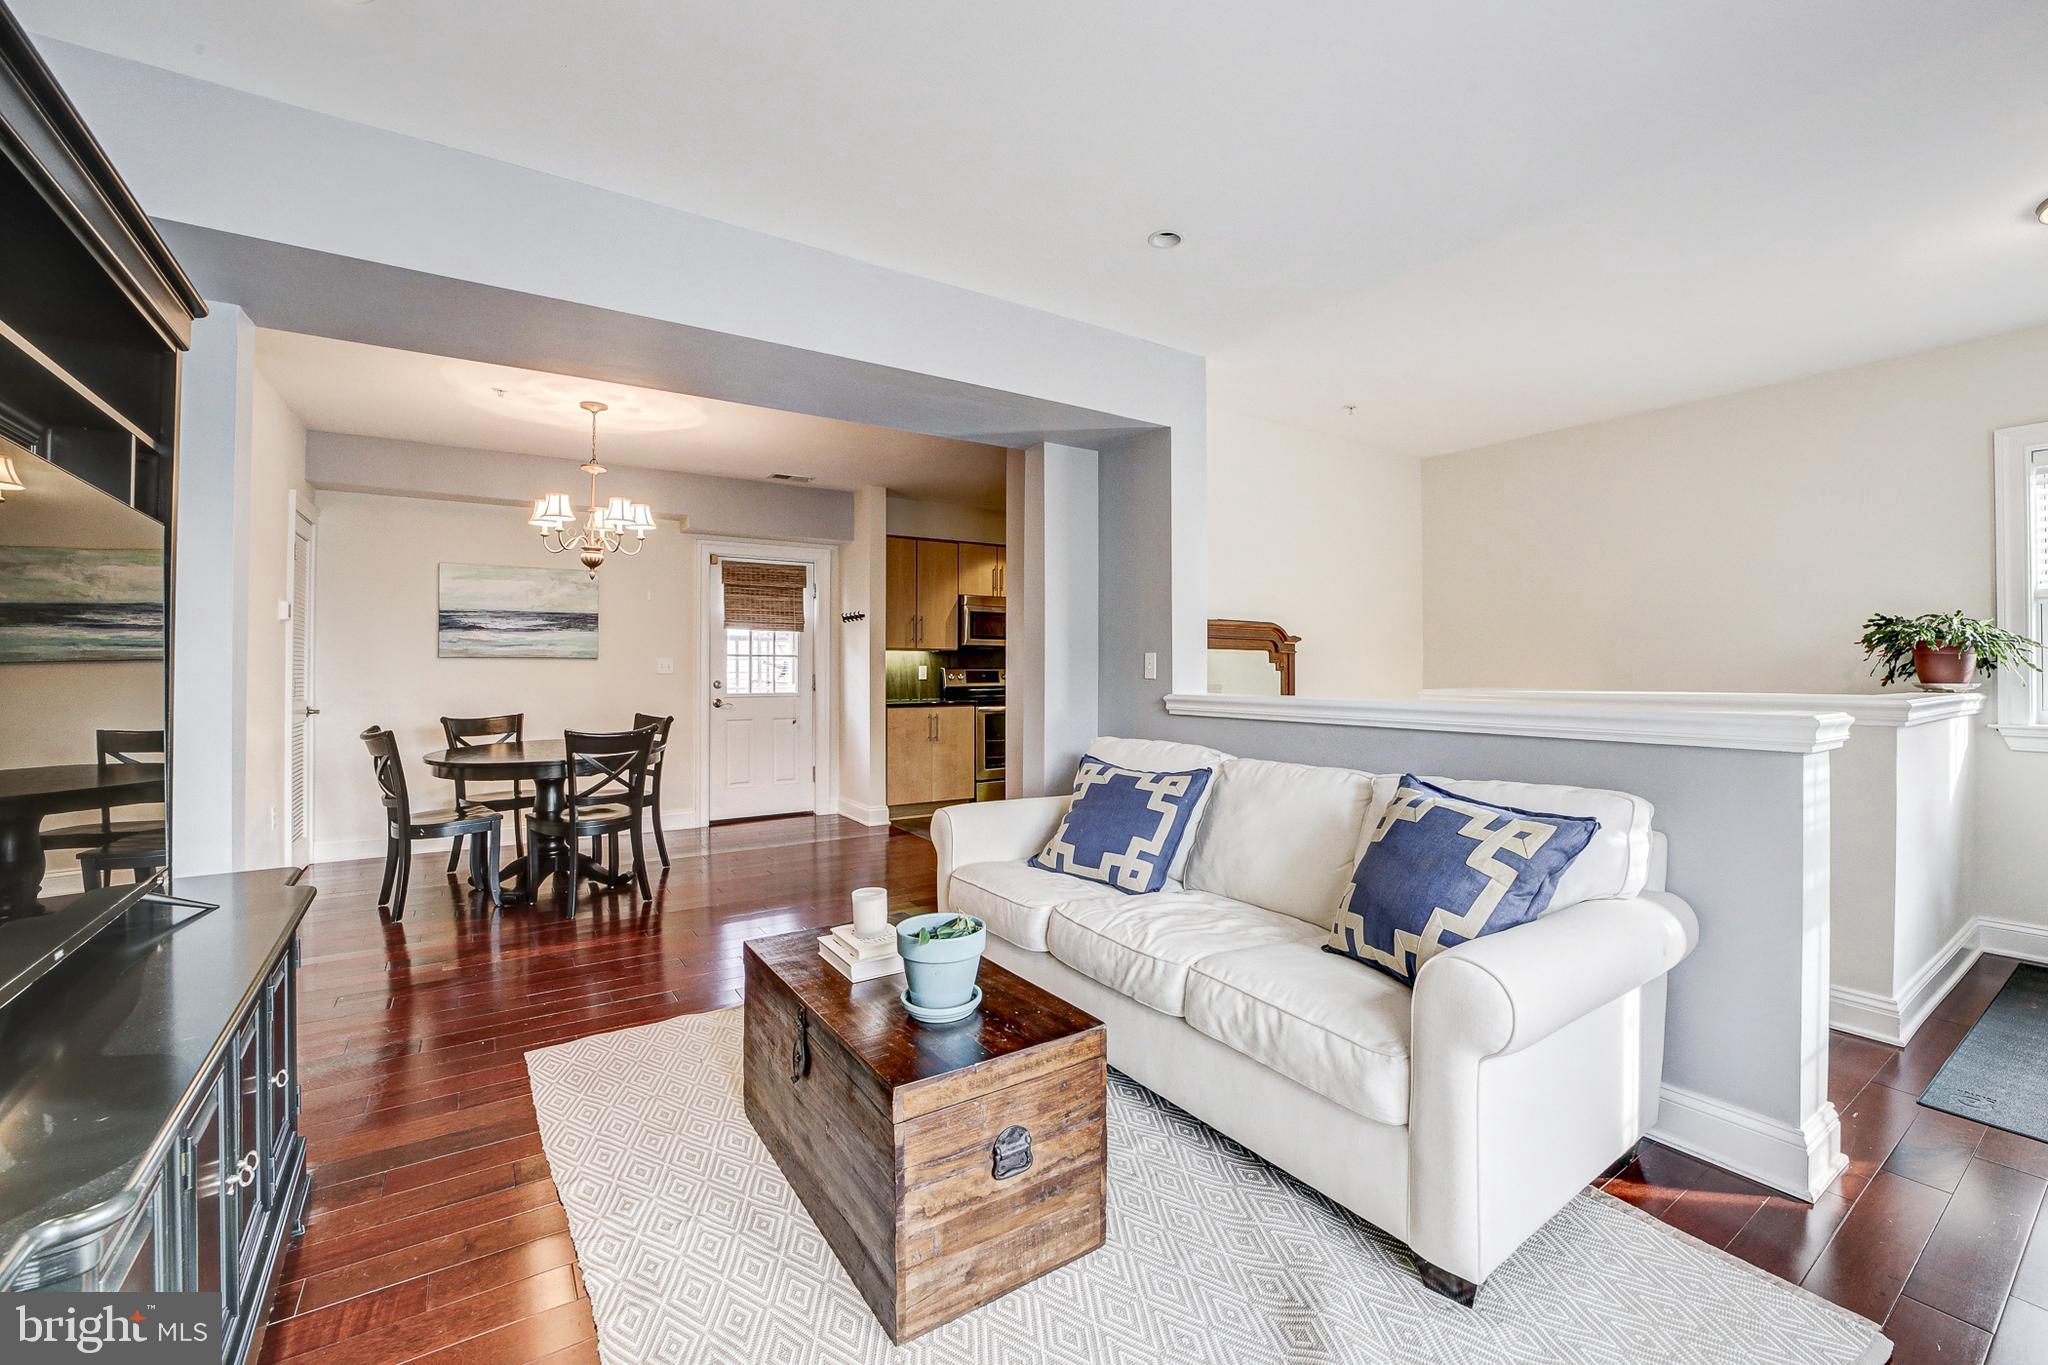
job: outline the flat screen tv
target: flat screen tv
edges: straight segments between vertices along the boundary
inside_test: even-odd
[[[9,430],[4,393],[0,395],[0,688],[0,1009],[168,876],[166,797],[168,538],[165,524],[90,479],[51,462],[30,447],[50,442],[53,432]]]

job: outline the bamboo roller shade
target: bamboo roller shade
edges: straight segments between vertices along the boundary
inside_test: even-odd
[[[720,562],[726,626],[732,628],[769,629],[802,631],[805,626],[806,566],[800,565],[752,562],[725,559]]]

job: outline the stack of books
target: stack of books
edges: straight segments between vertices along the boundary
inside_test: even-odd
[[[902,962],[897,950],[896,930],[891,925],[867,935],[859,934],[850,923],[832,927],[828,934],[818,939],[820,955],[830,965],[852,981],[860,982],[902,971]]]

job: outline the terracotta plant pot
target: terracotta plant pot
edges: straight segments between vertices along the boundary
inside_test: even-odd
[[[1914,662],[1916,674],[1920,683],[1934,685],[1959,685],[1973,682],[1978,658],[1974,652],[1952,647],[1936,647],[1921,642],[1914,648]]]

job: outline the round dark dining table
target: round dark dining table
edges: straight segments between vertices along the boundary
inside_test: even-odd
[[[545,819],[559,818],[565,806],[564,787],[569,778],[569,764],[561,738],[471,746],[433,751],[424,757],[425,766],[438,777],[482,783],[518,780],[534,784],[533,815]],[[515,858],[500,870],[500,881],[512,883],[509,899],[531,902],[536,898],[540,882],[556,872],[566,871],[569,858],[578,860],[578,876],[613,888],[631,882],[631,874],[612,870],[577,850],[574,839],[540,838],[529,830],[528,838],[538,850],[539,877],[529,884],[527,860]]]

